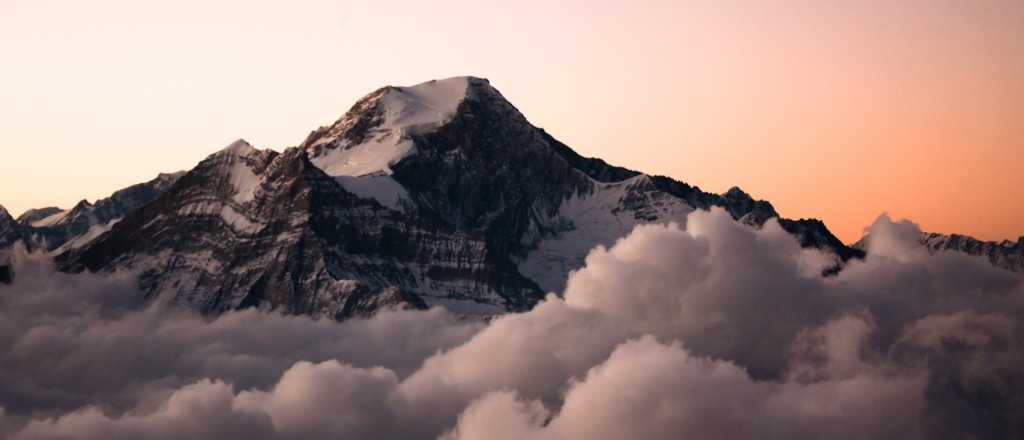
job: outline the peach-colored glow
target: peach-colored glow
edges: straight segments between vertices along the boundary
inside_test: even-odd
[[[652,173],[666,174],[719,193],[734,184],[773,202],[786,217],[820,216],[843,240],[854,240],[880,211],[919,221],[926,230],[969,233],[988,240],[1024,235],[1024,1],[852,1],[846,2],[622,1],[413,2],[345,1],[85,1],[4,0],[0,5],[0,201],[16,215],[26,208],[54,204],[67,208],[82,197],[93,199],[161,172],[189,168],[207,154],[241,136],[261,147],[280,148],[298,143],[312,128],[332,121],[362,95],[384,84],[410,84],[433,78],[469,74],[487,77],[534,122],[586,155]]]

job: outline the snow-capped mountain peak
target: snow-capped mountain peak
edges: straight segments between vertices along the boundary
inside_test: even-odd
[[[240,138],[233,142],[216,153],[215,154],[240,156],[247,156],[257,151],[254,147],[245,140]]]
[[[314,164],[332,176],[360,176],[378,173],[391,174],[391,166],[406,157],[415,153],[415,147],[410,138],[414,135],[429,131],[443,124],[453,116],[474,87],[487,84],[486,80],[470,77],[456,77],[430,81],[407,87],[390,86],[379,89],[361,99],[344,115],[332,125],[317,129],[304,141],[301,147],[307,150]]]
[[[385,114],[385,126],[409,129],[424,125],[437,124],[443,122],[455,112],[458,106],[467,95],[467,90],[471,77],[455,77],[442,80],[435,80],[407,87],[391,87],[381,98],[380,103],[381,109]]]
[[[300,147],[306,151],[314,165],[339,181],[345,189],[361,197],[375,199],[382,205],[394,209],[401,209],[408,197],[407,191],[391,177],[394,164],[416,153],[416,147],[412,137],[429,132],[445,124],[455,115],[462,103],[478,89],[490,87],[487,80],[471,77],[455,77],[430,81],[407,87],[390,86],[379,89],[361,99],[343,116],[333,124],[314,131]]]

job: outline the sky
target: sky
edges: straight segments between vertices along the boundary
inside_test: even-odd
[[[384,85],[406,85],[458,75],[484,76],[533,122],[583,154],[652,174],[667,175],[716,193],[737,185],[756,197],[770,200],[784,217],[819,217],[844,241],[855,241],[881,212],[915,220],[927,231],[966,233],[990,241],[1024,236],[1024,2],[1014,0],[785,2],[691,1],[608,2],[344,1],[90,1],[0,0],[0,203],[16,215],[28,208],[55,205],[67,208],[83,198],[94,200],[163,172],[189,169],[205,156],[241,137],[261,148],[281,149],[298,144],[311,130],[334,121],[360,97]]]

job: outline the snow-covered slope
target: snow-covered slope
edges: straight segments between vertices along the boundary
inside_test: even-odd
[[[35,227],[42,227],[51,225],[61,220],[66,215],[67,211],[56,207],[44,207],[46,208],[30,209],[18,217],[17,221],[22,224],[26,224]]]
[[[402,200],[407,200],[407,193],[391,177],[391,166],[417,151],[412,136],[434,129],[452,117],[467,94],[469,77],[457,77],[438,81],[432,81],[409,87],[385,87],[364,98],[347,114],[330,126],[322,127],[311,134],[303,144],[313,163],[329,175],[337,178],[347,190],[365,197],[376,199],[384,206],[401,210]]]
[[[638,175],[622,181],[606,183],[594,181],[592,191],[574,195],[562,203],[557,214],[550,222],[554,225],[552,234],[539,238],[536,244],[519,263],[519,269],[524,275],[533,280],[546,292],[562,292],[568,273],[583,266],[585,256],[597,245],[609,247],[617,240],[628,234],[636,225],[653,222],[675,222],[685,226],[686,215],[695,209],[689,204],[654,187],[648,175]]]
[[[330,126],[321,128],[313,132],[303,144],[307,150],[313,163],[331,176],[361,176],[371,174],[391,174],[390,166],[416,151],[415,145],[411,138],[413,134],[431,130],[451,118],[467,93],[468,77],[458,77],[437,81],[432,81],[409,87],[385,87],[362,99],[354,109]]]
[[[238,203],[245,203],[251,201],[260,185],[260,180],[253,169],[258,165],[263,155],[242,138],[226,146],[217,156],[223,160],[226,168],[229,181],[234,189],[233,200]]]

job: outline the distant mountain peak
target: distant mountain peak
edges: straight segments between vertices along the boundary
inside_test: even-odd
[[[246,156],[256,151],[256,149],[249,143],[245,140],[240,138],[231,143],[215,154],[224,154],[238,156]]]
[[[727,197],[734,198],[750,198],[750,195],[737,186],[733,186],[723,194]]]
[[[86,199],[82,199],[74,205],[72,209],[72,211],[80,209],[85,209],[89,208],[93,206],[91,202],[90,202]]]
[[[17,222],[26,225],[33,225],[38,222],[59,213],[64,212],[64,210],[58,207],[53,206],[34,209],[30,209],[21,214],[17,219]]]
[[[958,234],[951,234],[929,233],[923,232],[919,240],[930,252],[956,251],[972,255],[985,257],[995,266],[1019,272],[1024,272],[1024,235],[1015,242],[1010,240],[994,241],[982,241],[970,236]],[[866,236],[860,242],[866,242]]]
[[[211,179],[221,183],[227,193],[238,203],[246,203],[253,199],[262,182],[261,174],[271,162],[279,153],[269,149],[257,149],[243,139],[239,139],[209,156],[198,165],[197,169],[205,179]]]

